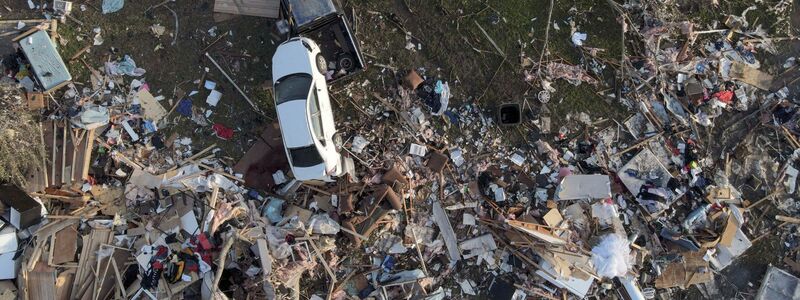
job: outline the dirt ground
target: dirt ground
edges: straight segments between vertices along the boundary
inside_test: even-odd
[[[600,95],[612,93],[615,75],[613,65],[621,55],[621,30],[614,11],[603,1],[557,1],[552,12],[552,22],[561,29],[551,26],[544,61],[559,60],[569,64],[580,64],[585,57],[570,41],[570,22],[587,35],[586,46],[604,49],[599,56],[608,65],[599,81],[606,83],[596,87],[586,84],[575,86],[560,80],[553,83],[556,90],[548,104],[542,105],[534,97],[542,89],[524,81],[525,57],[538,62],[544,44],[549,8],[549,1],[511,0],[496,1],[346,0],[344,5],[369,66],[367,71],[346,82],[340,82],[330,88],[338,104],[335,114],[338,121],[356,118],[358,114],[352,106],[366,109],[378,102],[367,91],[385,92],[397,84],[395,73],[403,73],[409,69],[417,69],[422,75],[448,81],[453,92],[450,106],[457,107],[470,104],[485,110],[490,116],[500,103],[519,103],[533,114],[547,114],[552,118],[554,131],[570,122],[569,116],[584,112],[594,120],[602,118],[621,120],[631,114],[616,101]],[[174,112],[161,130],[166,137],[175,132],[182,136],[191,136],[198,150],[215,142],[234,163],[247,150],[261,130],[274,116],[271,96],[265,88],[270,85],[270,63],[275,47],[284,38],[277,34],[273,20],[242,16],[216,24],[212,16],[213,0],[180,0],[166,5],[177,14],[178,29],[171,11],[163,7],[147,10],[161,0],[129,0],[121,11],[106,15],[100,12],[101,0],[76,0],[72,16],[84,24],[69,19],[59,26],[59,34],[67,43],[59,46],[60,54],[67,59],[92,42],[95,28],[99,28],[104,42],[82,56],[86,64],[77,60],[68,63],[76,83],[88,83],[89,70],[85,66],[101,69],[104,62],[129,54],[147,72],[143,77],[155,95],[163,95],[168,99],[162,103],[168,111],[178,99],[175,95],[179,89],[186,93],[196,90],[200,93],[191,97],[195,104],[205,108],[206,91],[201,86],[200,78],[215,81],[224,88],[224,96],[209,120],[235,129],[233,141],[225,142],[214,136],[209,126],[201,127]],[[777,262],[781,257],[759,253],[779,253],[782,246],[776,236],[761,240],[735,264],[717,277],[717,287],[728,297],[748,296],[741,292],[757,286],[768,264]],[[684,0],[677,3],[688,18],[705,26],[722,21],[725,13],[740,14],[752,1],[722,1],[719,7],[707,6],[708,1]],[[0,0],[0,13],[3,19],[41,18],[42,13],[28,9],[26,0]],[[204,56],[204,49],[225,32],[221,40],[207,50],[266,114],[262,116],[255,112],[216,68]],[[798,44],[783,43],[778,45],[785,56],[766,59],[767,65],[777,65],[791,55],[798,55]],[[529,145],[527,131],[508,131],[507,140],[525,149]],[[747,15],[768,27],[770,15],[762,8]],[[166,26],[166,33],[160,37],[154,36],[149,27],[155,24]],[[800,28],[800,13],[794,12],[793,18],[794,30]],[[750,113],[744,112],[725,117],[734,120]],[[697,291],[692,288],[684,297],[698,297]],[[767,7],[771,0],[758,4]]]
[[[59,26],[59,34],[67,45],[60,45],[59,51],[66,60],[93,41],[95,34],[94,29],[100,28],[103,44],[91,48],[90,52],[81,56],[89,67],[102,70],[105,61],[120,59],[125,55],[130,55],[137,65],[148,72],[139,79],[148,83],[154,95],[162,95],[167,98],[161,104],[169,111],[178,100],[173,93],[177,88],[186,93],[197,90],[199,94],[191,97],[195,105],[208,108],[205,99],[208,94],[198,82],[201,78],[214,81],[223,87],[223,97],[208,120],[213,123],[220,123],[236,131],[231,142],[223,141],[213,135],[210,126],[202,128],[173,112],[161,131],[166,137],[176,132],[181,136],[191,136],[195,147],[201,149],[213,143],[225,150],[226,155],[238,159],[249,147],[260,132],[260,128],[274,116],[271,97],[263,87],[269,83],[271,57],[280,38],[274,32],[274,22],[263,18],[240,16],[222,23],[215,23],[212,16],[213,0],[179,1],[166,5],[178,15],[177,38],[173,38],[176,31],[175,19],[170,11],[163,7],[147,10],[162,1],[126,1],[124,8],[117,12],[105,15],[101,12],[102,1],[75,1],[72,16],[83,24],[67,19],[66,23]],[[207,50],[255,103],[261,106],[267,117],[258,115],[217,69],[204,56],[203,50],[218,37],[228,32],[226,36]],[[3,19],[24,19],[41,18],[42,14],[28,9],[26,1],[4,1],[3,6],[11,10],[3,13]],[[89,83],[89,71],[79,59],[67,63],[76,83]],[[150,27],[156,24],[166,27],[165,33],[158,38],[152,33]],[[210,35],[209,30],[215,31],[215,36]]]

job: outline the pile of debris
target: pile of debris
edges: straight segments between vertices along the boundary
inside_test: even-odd
[[[625,77],[611,97],[630,107],[634,116],[615,124],[578,113],[554,133],[548,113],[522,115],[528,103],[489,116],[477,102],[451,95],[450,83],[422,68],[377,75],[395,84],[390,90],[366,94],[376,105],[356,106],[363,117],[343,122],[341,153],[356,162],[355,171],[330,181],[297,181],[292,175],[277,122],[266,126],[249,150],[237,161],[225,156],[216,144],[197,148],[190,137],[163,133],[175,118],[185,118],[225,142],[235,130],[209,120],[223,94],[217,83],[202,76],[187,93],[176,87],[170,94],[148,83],[130,55],[115,55],[101,68],[94,68],[75,55],[91,73],[88,83],[73,81],[44,27],[34,27],[14,41],[21,50],[5,70],[23,92],[40,118],[24,121],[42,128],[36,133],[44,148],[22,185],[0,184],[0,298],[45,299],[455,299],[481,295],[493,299],[656,299],[675,299],[691,286],[699,286],[703,296],[714,297],[714,275],[731,266],[759,241],[777,234],[783,243],[784,262],[794,273],[800,272],[798,241],[800,202],[796,202],[800,127],[798,110],[786,87],[761,70],[753,51],[770,40],[759,28],[748,28],[745,16],[728,16],[727,28],[695,32],[693,23],[654,22],[651,10],[614,6],[627,17],[621,18],[645,49],[638,60],[624,60]],[[530,65],[524,80],[539,86],[541,101],[558,92],[549,84],[556,80],[601,85],[602,63],[588,38],[579,35],[575,45],[587,54],[584,65],[570,65],[560,60]],[[758,289],[757,299],[798,298],[798,277],[772,266]],[[524,128],[527,145],[509,146],[504,128]],[[337,92],[365,94],[364,84],[352,82]],[[780,211],[773,221],[765,217],[770,202]],[[773,136],[755,134],[759,125],[774,130]],[[662,47],[663,41],[679,41],[675,47]]]

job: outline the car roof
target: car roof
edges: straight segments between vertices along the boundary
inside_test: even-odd
[[[308,122],[306,105],[307,99],[298,99],[285,102],[277,106],[277,113],[279,120],[280,126],[283,136],[284,145],[288,148],[304,147],[313,144],[313,140]]]
[[[272,60],[272,71],[273,79],[279,79],[287,75],[299,73],[311,74],[315,68],[311,65],[311,61],[308,50],[303,46],[301,38],[293,41],[289,41],[278,46]]]

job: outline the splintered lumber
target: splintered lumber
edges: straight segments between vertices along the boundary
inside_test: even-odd
[[[86,299],[85,296],[92,296],[92,293],[86,293],[94,283],[95,277],[93,266],[98,262],[98,251],[101,245],[111,243],[113,236],[113,232],[108,229],[93,229],[90,233],[82,237],[83,242],[76,274],[71,293],[70,299]]]
[[[506,223],[514,228],[519,230],[539,239],[549,243],[559,245],[563,245],[567,243],[566,241],[560,238],[555,236],[550,229],[546,226],[541,225],[532,223],[510,220],[506,220]]]
[[[219,253],[217,264],[217,270],[214,276],[213,281],[211,286],[213,290],[218,290],[218,286],[221,279],[222,275],[225,265],[227,255],[233,245],[234,241],[238,240],[239,232],[235,232],[230,236],[228,237],[225,243],[221,249]]]
[[[776,220],[791,223],[796,224],[800,224],[800,218],[797,218],[780,215],[776,215],[775,218]]]
[[[65,271],[60,273],[56,279],[55,285],[56,291],[56,297],[53,299],[60,300],[71,300],[69,298],[74,280],[75,273],[75,269],[68,269]]]
[[[112,264],[122,265],[130,255],[127,249],[104,244],[101,249],[104,248],[113,250],[111,256],[104,257],[98,260],[98,270],[102,269],[100,273],[99,281],[95,281],[95,291],[93,299],[110,299],[116,288],[118,278],[113,269]]]
[[[82,55],[83,54],[90,50],[93,45],[94,44],[90,44],[81,49],[72,56],[70,57],[69,61],[72,61],[76,59]]]
[[[315,255],[324,268],[328,274],[333,284],[334,282],[334,285],[337,281],[337,279],[335,273],[331,270],[328,262],[323,257],[321,252],[317,246],[313,241],[314,240],[308,240],[307,243],[311,245],[315,253]]]
[[[116,262],[116,260],[111,260],[111,262],[116,280],[116,287],[120,294],[121,294],[122,298],[127,299],[127,293],[125,289],[124,288],[124,284],[122,280],[122,276],[120,272],[119,268]]]

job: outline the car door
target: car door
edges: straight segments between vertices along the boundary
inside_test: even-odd
[[[326,138],[326,134],[324,126],[323,114],[322,110],[324,109],[319,100],[319,94],[316,87],[312,83],[312,86],[308,98],[308,117],[312,135],[316,143],[320,144],[323,148],[327,150],[328,141]]]
[[[323,125],[323,129],[325,133],[325,137],[328,141],[332,141],[332,137],[336,130],[335,127],[335,122],[333,116],[332,109],[328,92],[328,88],[326,83],[324,77],[320,76],[321,78],[315,80],[314,86],[316,90],[317,96],[319,103]]]

